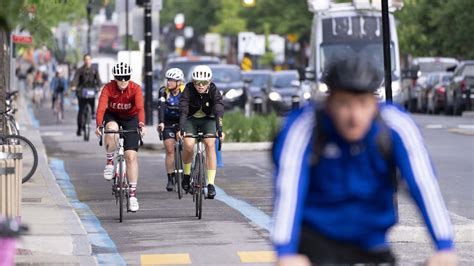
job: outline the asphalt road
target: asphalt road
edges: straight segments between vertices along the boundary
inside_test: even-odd
[[[160,151],[141,150],[139,155],[140,177],[137,194],[140,204],[139,212],[126,214],[123,224],[118,224],[118,208],[111,193],[111,183],[103,180],[102,173],[106,157],[93,136],[88,143],[75,135],[75,123],[76,115],[73,104],[66,107],[66,120],[61,124],[57,124],[50,109],[45,107],[34,110],[50,160],[55,165],[64,163],[64,170],[54,174],[66,174],[74,186],[79,201],[86,204],[99,223],[88,231],[94,233],[98,226],[106,231],[100,233],[110,237],[111,242],[95,245],[93,251],[105,257],[119,254],[127,264],[137,264],[151,262],[189,262],[195,265],[237,265],[246,261],[260,265],[270,264],[272,257],[268,228],[272,210],[272,168],[268,152],[227,152],[223,154],[224,168],[218,169],[216,183],[220,189],[216,200],[204,200],[202,221],[194,218],[194,206],[190,194],[178,201],[177,194],[164,191],[166,183],[164,164],[164,154]],[[457,244],[462,263],[467,265],[474,260],[473,230],[474,208],[473,192],[474,184],[472,173],[474,169],[474,137],[469,135],[474,119],[437,116],[414,115],[415,119],[420,126],[433,161],[436,166],[442,192],[454,223],[462,225],[459,233],[463,235]],[[401,262],[422,262],[430,252],[429,240],[415,239],[414,232],[418,232],[422,224],[414,213],[411,203],[401,195],[400,203],[402,231],[396,233],[393,239],[395,250]]]

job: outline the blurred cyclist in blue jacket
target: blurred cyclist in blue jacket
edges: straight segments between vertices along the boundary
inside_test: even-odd
[[[392,105],[379,104],[374,92],[382,82],[383,74],[367,56],[355,54],[341,56],[325,69],[323,80],[329,88],[329,96],[322,105],[311,103],[289,115],[274,143],[273,158],[276,168],[276,194],[274,214],[275,223],[272,238],[278,257],[278,265],[343,264],[370,263],[394,265],[395,260],[387,241],[387,232],[396,222],[394,195],[398,182],[406,183],[410,193],[421,212],[433,240],[436,251],[428,261],[428,265],[456,265],[456,256],[453,249],[453,236],[452,227],[430,159],[419,131],[414,122],[407,113]],[[399,169],[402,178],[398,180],[393,174],[395,167]]]

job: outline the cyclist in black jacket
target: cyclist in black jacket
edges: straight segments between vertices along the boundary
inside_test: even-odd
[[[223,139],[222,128],[222,119],[224,111],[222,96],[215,84],[211,82],[212,76],[212,71],[207,65],[198,65],[193,69],[192,76],[193,81],[186,84],[186,86],[180,100],[180,130],[177,136],[181,138],[187,133],[192,134],[197,134],[197,130],[201,129],[205,135],[216,135],[216,130],[219,138]],[[204,140],[206,154],[208,185],[208,198],[214,198],[216,194],[214,183],[216,172],[216,163],[215,140],[210,138]],[[183,189],[187,191],[190,187],[190,175],[193,151],[195,140],[191,138],[184,138],[183,160],[184,166],[184,177],[182,183]]]
[[[159,95],[158,130],[162,135],[166,153],[165,164],[168,178],[168,182],[166,187],[167,191],[172,191],[174,186],[174,147],[176,140],[176,133],[179,128],[179,118],[180,120],[179,103],[180,99],[185,87],[184,84],[184,73],[178,68],[171,68],[165,73],[166,85],[160,88]]]

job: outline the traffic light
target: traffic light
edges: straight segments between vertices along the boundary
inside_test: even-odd
[[[182,30],[184,28],[185,18],[184,14],[180,13],[176,14],[176,15],[174,19],[174,22],[177,30]]]

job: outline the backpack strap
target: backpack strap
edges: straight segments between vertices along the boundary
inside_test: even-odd
[[[398,186],[398,183],[396,165],[393,156],[393,141],[392,141],[390,129],[381,116],[379,111],[377,114],[375,119],[380,127],[380,129],[376,137],[376,144],[379,151],[383,158],[389,166],[390,177],[393,185],[396,190]]]
[[[327,134],[325,133],[323,128],[321,124],[323,111],[321,108],[317,108],[315,112],[316,112],[315,119],[316,119],[313,131],[312,155],[310,160],[311,166],[312,168],[318,164],[320,160],[323,151],[326,144],[327,138]]]

